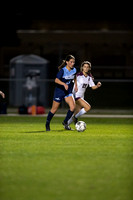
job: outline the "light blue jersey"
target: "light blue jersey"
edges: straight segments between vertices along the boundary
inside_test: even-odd
[[[64,86],[57,84],[56,85],[56,86],[54,94],[54,100],[59,102],[63,101],[61,100],[67,96],[73,95],[72,94],[73,84],[72,80],[73,81],[76,74],[76,68],[74,68],[69,71],[66,67],[66,66],[62,68],[57,74],[56,78],[57,78],[68,85],[68,90],[65,90]]]

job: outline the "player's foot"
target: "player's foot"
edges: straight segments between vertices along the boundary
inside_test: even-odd
[[[73,130],[69,125],[64,122],[62,122],[62,123],[64,127],[64,129],[69,130]]]
[[[77,119],[74,115],[72,118],[75,125],[78,121],[78,117]]]
[[[50,127],[49,123],[46,123],[46,131],[50,131]]]

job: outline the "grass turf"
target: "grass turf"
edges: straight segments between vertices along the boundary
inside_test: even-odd
[[[5,200],[67,200],[129,200],[133,199],[132,187],[133,183],[133,119],[120,119],[88,118],[79,118],[87,123],[87,128],[84,132],[70,131],[64,130],[62,124],[63,118],[53,117],[51,124],[51,132],[45,132],[45,117],[19,116],[14,117],[8,116],[1,116],[0,119],[0,199]],[[71,128],[75,128],[73,124]]]

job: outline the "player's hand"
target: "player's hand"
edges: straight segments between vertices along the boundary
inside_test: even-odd
[[[65,90],[68,90],[68,85],[66,84],[64,84]]]
[[[78,88],[76,84],[74,90],[76,92],[78,92]]]
[[[102,83],[101,85],[101,82],[98,82],[97,85],[97,87],[101,87]]]

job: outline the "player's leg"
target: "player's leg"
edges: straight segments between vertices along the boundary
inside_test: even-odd
[[[76,103],[78,105],[82,108],[81,109],[77,114],[75,114],[76,119],[77,118],[89,111],[91,108],[90,104],[86,101],[83,99],[81,98],[77,100]]]
[[[77,101],[76,101],[76,105],[74,113],[75,116],[82,108],[82,106],[78,104],[77,105]]]
[[[90,104],[83,99],[84,98],[78,98],[80,99],[76,100],[76,108],[74,112],[74,114],[68,121],[68,125],[70,125],[74,120],[75,125],[76,124],[78,120],[78,116],[79,117],[89,111],[91,108]]]
[[[46,131],[50,131],[50,122],[54,115],[58,109],[60,104],[60,102],[57,102],[53,100],[53,102],[52,107],[47,116],[46,123]]]
[[[68,125],[70,125],[74,120],[75,125],[76,124],[78,120],[77,119],[76,117],[75,119],[75,115],[83,108],[81,106],[76,103],[75,111],[74,112],[73,116],[71,116],[71,117],[68,121]]]
[[[64,122],[67,123],[67,122],[73,114],[74,113],[75,105],[75,101],[73,97],[74,96],[69,96],[65,98],[65,102],[69,105],[69,110],[68,111],[65,119]]]
[[[70,119],[74,112],[75,106],[75,101],[73,97],[73,95],[65,97],[65,102],[69,105],[69,109],[65,118],[63,122],[64,128],[68,130],[72,130],[71,129],[68,125],[68,120]]]
[[[55,114],[58,109],[60,105],[60,102],[55,101],[53,100],[52,108],[51,108],[50,112],[54,114]]]

